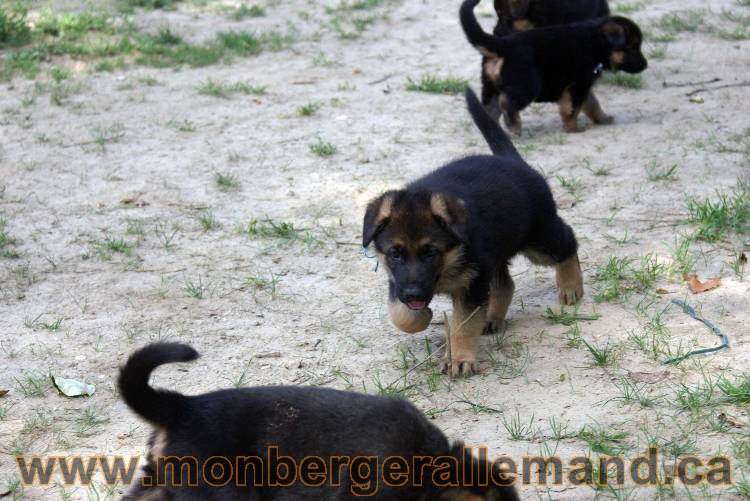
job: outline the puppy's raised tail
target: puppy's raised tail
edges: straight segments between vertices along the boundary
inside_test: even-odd
[[[465,90],[465,100],[469,111],[475,124],[484,137],[494,155],[503,155],[510,154],[520,157],[512,142],[508,136],[503,130],[497,121],[492,119],[487,112],[472,89],[467,86]]]
[[[142,348],[131,355],[125,365],[121,368],[118,383],[120,392],[126,404],[136,413],[152,424],[163,427],[169,427],[181,413],[187,404],[187,397],[176,392],[165,390],[156,390],[149,385],[149,378],[153,370],[159,366],[167,363],[192,361],[199,357],[198,352],[188,345],[176,343],[155,343]]]
[[[464,32],[469,42],[479,50],[484,55],[490,57],[502,57],[504,43],[502,38],[485,32],[479,23],[474,13],[474,9],[481,0],[465,0],[462,4],[459,11],[460,21]]]

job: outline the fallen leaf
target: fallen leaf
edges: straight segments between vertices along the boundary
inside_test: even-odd
[[[143,207],[148,205],[149,204],[145,201],[141,199],[137,198],[127,198],[120,201],[121,204],[136,207]]]
[[[671,293],[669,291],[663,288],[658,288],[656,291],[656,293],[662,295]]]
[[[639,382],[651,384],[661,381],[665,379],[669,376],[669,371],[663,371],[655,373],[643,372],[634,372],[628,371],[628,377],[634,381]]]
[[[3,397],[9,393],[9,390],[0,390],[0,397]]]
[[[708,279],[705,281],[700,281],[696,275],[688,275],[687,277],[689,290],[694,294],[705,292],[716,288],[720,286],[720,279],[716,278]]]
[[[744,424],[729,416],[726,413],[722,412],[718,414],[718,419],[719,421],[730,425],[737,428],[744,428],[745,426]]]
[[[95,391],[95,386],[72,379],[62,378],[54,376],[51,376],[53,384],[57,388],[59,392],[68,397],[91,396]]]
[[[690,102],[698,104],[702,104],[705,102],[703,98],[701,96],[698,95],[690,97]]]

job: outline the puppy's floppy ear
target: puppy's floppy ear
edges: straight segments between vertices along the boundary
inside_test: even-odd
[[[373,200],[368,204],[364,218],[363,227],[363,238],[362,243],[363,247],[368,247],[369,245],[386,226],[390,220],[395,194],[395,192],[390,191]]]
[[[435,193],[431,195],[430,204],[430,208],[433,216],[437,223],[463,244],[467,242],[466,231],[466,211],[464,201],[452,195],[445,193]]]
[[[612,46],[616,48],[626,45],[627,34],[624,26],[620,23],[614,20],[611,20],[604,23],[600,28],[601,31]]]

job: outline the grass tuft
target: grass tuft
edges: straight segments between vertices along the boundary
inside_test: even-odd
[[[441,94],[458,94],[462,93],[468,84],[467,80],[462,78],[453,76],[443,77],[439,77],[435,75],[425,74],[418,80],[414,80],[410,77],[408,78],[406,88],[409,91],[414,91]]]
[[[698,226],[696,238],[710,242],[716,242],[721,240],[729,233],[743,234],[750,230],[750,185],[741,183],[730,192],[718,191],[715,200],[706,199],[702,200],[688,199],[687,206],[689,217],[688,222]]]

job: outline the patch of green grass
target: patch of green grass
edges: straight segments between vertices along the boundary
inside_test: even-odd
[[[210,284],[203,282],[202,277],[199,277],[195,280],[186,276],[184,284],[183,289],[189,297],[197,299],[204,299],[210,290]]]
[[[106,235],[104,240],[95,242],[94,247],[101,260],[110,260],[113,254],[121,254],[126,256],[130,256],[132,252],[132,248],[131,244],[121,237],[117,237],[112,235]]]
[[[623,452],[624,448],[623,440],[629,436],[626,432],[608,430],[604,428],[591,426],[586,425],[578,432],[578,438],[586,442],[591,450],[595,452],[611,456],[615,456]]]
[[[32,37],[32,33],[27,21],[27,11],[19,2],[11,6],[0,5],[0,49],[7,47],[15,47],[23,45],[29,42]]]
[[[652,160],[646,167],[646,172],[648,180],[653,182],[666,181],[673,181],[677,180],[676,172],[677,168],[677,164],[667,167],[662,167],[657,160]]]
[[[219,188],[225,191],[235,190],[239,188],[241,184],[239,179],[236,175],[229,173],[216,172],[214,175],[214,180]]]
[[[677,11],[665,14],[658,20],[658,26],[665,32],[673,34],[687,32],[695,32],[699,30],[704,23],[706,12],[703,10],[685,10],[683,11]]]
[[[614,383],[622,395],[614,398],[610,400],[619,400],[626,404],[637,403],[644,407],[649,408],[654,406],[658,399],[658,397],[651,396],[647,383],[637,384],[626,377],[622,377],[619,383]]]
[[[317,142],[310,145],[310,151],[315,154],[322,157],[328,157],[334,155],[337,151],[337,147],[333,144],[329,142],[325,142],[319,138]]]
[[[594,361],[594,365],[603,367],[613,365],[616,361],[618,353],[617,347],[610,344],[609,341],[603,346],[594,343],[594,344],[588,342],[582,337],[581,341],[590,353]]]
[[[413,80],[410,76],[407,80],[406,90],[413,91],[441,94],[458,94],[462,93],[468,84],[467,80],[462,78],[453,76],[441,77],[429,74],[424,74],[417,80]]]
[[[667,46],[662,44],[657,46],[652,46],[647,53],[647,58],[657,60],[665,59],[667,54]]]
[[[675,391],[676,404],[678,408],[689,411],[694,414],[701,414],[708,407],[715,405],[716,399],[717,382],[704,374],[702,383],[692,385],[680,384]]]
[[[745,374],[737,378],[736,381],[731,381],[722,375],[717,382],[717,386],[724,396],[723,400],[729,403],[736,404],[750,404],[750,375]]]
[[[301,116],[310,116],[314,114],[321,109],[322,105],[321,103],[310,103],[303,105],[299,106],[296,110],[297,114]]]
[[[609,85],[631,89],[641,89],[643,86],[642,76],[638,74],[632,74],[620,72],[615,73],[606,73],[602,78],[602,82]]]
[[[0,256],[4,258],[18,258],[19,256],[18,252],[12,247],[16,245],[16,239],[9,234],[6,228],[7,226],[7,222],[4,218],[0,217]]]
[[[580,321],[591,321],[599,319],[601,316],[597,314],[583,314],[578,312],[578,308],[576,307],[573,312],[567,312],[563,306],[559,313],[554,311],[550,308],[548,308],[543,316],[552,323],[568,326],[573,325]]]
[[[203,231],[209,231],[218,228],[220,224],[212,212],[206,211],[201,213],[196,217]]]
[[[251,95],[263,95],[267,87],[254,85],[244,82],[239,82],[231,83],[219,81],[214,81],[210,79],[199,85],[197,89],[199,94],[223,98],[229,98],[231,94],[239,93]]]
[[[595,302],[606,302],[618,300],[623,296],[623,282],[629,278],[629,271],[632,260],[628,258],[622,258],[612,255],[604,266],[598,267],[595,273],[594,278],[600,285],[594,296]]]
[[[264,238],[277,238],[291,240],[297,239],[301,231],[295,228],[293,223],[289,222],[277,222],[271,219],[267,218],[262,220],[252,219],[247,227],[246,232],[249,236]]]
[[[634,1],[636,2],[625,3],[621,3],[614,5],[613,10],[614,12],[625,15],[631,14],[638,11],[642,9],[646,6],[646,3],[642,1]]]
[[[104,127],[100,126],[96,127],[91,130],[92,142],[98,146],[101,151],[105,151],[107,144],[119,142],[125,135],[125,129],[122,123],[116,122],[110,126]]]
[[[35,374],[25,374],[22,379],[14,378],[18,389],[23,396],[28,398],[33,397],[43,397],[49,387],[49,381],[46,376]]]
[[[730,192],[718,191],[714,200],[707,199],[699,200],[692,198],[687,201],[687,207],[689,214],[688,223],[697,225],[696,238],[710,242],[716,242],[722,239],[730,233],[742,234],[750,231],[750,185],[741,183]]]
[[[244,278],[241,287],[245,289],[249,289],[254,292],[257,291],[267,291],[274,300],[277,296],[277,291],[279,282],[279,278],[272,273],[269,278],[266,278],[258,276],[248,276]]]
[[[501,418],[503,426],[509,434],[512,440],[518,441],[530,439],[536,435],[537,431],[534,427],[534,415],[532,414],[528,421],[521,419],[519,411],[516,409],[516,413],[508,419],[503,415]]]
[[[230,17],[234,20],[240,20],[248,18],[252,18],[261,17],[266,15],[265,9],[261,6],[256,4],[250,5],[243,4],[232,13]]]
[[[165,9],[171,9],[175,7],[175,3],[181,0],[118,0],[119,6],[121,9],[127,12],[131,12],[137,8],[140,8],[148,10]]]
[[[166,125],[180,132],[193,132],[197,129],[195,123],[189,120],[185,119],[185,120],[180,121],[170,120]]]

